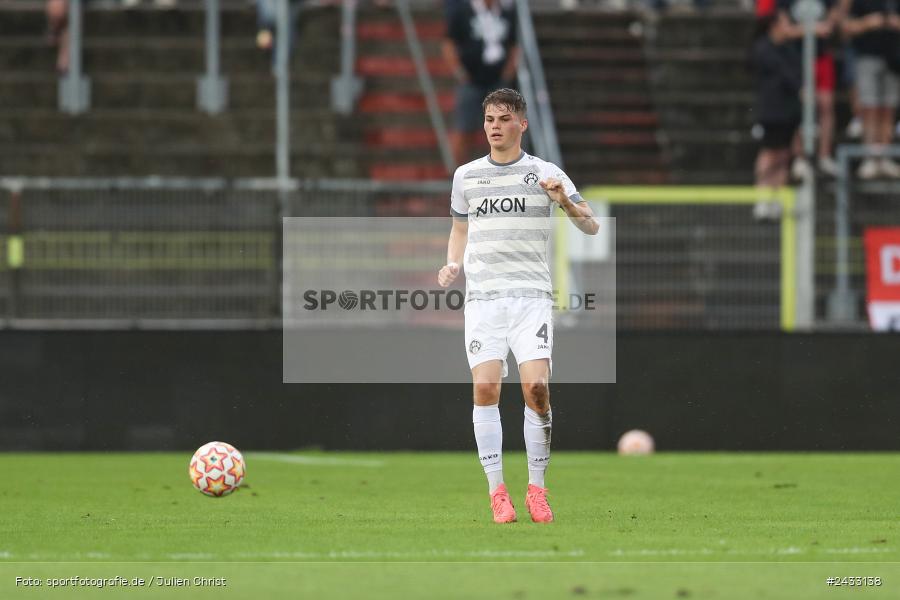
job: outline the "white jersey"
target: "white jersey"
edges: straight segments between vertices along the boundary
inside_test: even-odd
[[[459,167],[454,174],[451,196],[451,215],[468,220],[468,238],[464,260],[467,293],[466,302],[507,297],[553,298],[549,264],[549,241],[553,226],[552,212],[555,204],[538,183],[551,177],[562,181],[566,195],[575,202],[583,201],[568,176],[558,166],[523,152],[518,159],[509,163],[499,163],[486,156]]]

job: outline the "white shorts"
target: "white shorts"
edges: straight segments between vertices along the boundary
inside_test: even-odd
[[[548,359],[552,373],[552,349],[553,345],[552,300],[539,298],[498,298],[492,300],[472,301],[465,304],[465,339],[467,356],[470,368],[490,360],[501,360],[503,364],[503,378],[508,375],[507,355],[511,349],[518,365],[530,360]]]

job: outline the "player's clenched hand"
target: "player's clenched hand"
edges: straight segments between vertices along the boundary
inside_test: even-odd
[[[438,276],[438,282],[441,287],[448,287],[458,276],[460,269],[459,265],[455,262],[451,262],[440,269]]]
[[[559,180],[552,177],[540,182],[541,188],[545,190],[550,198],[554,201],[563,206],[569,201],[568,197],[565,193],[563,183]]]

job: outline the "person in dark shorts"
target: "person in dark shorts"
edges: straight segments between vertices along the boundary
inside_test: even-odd
[[[880,177],[900,178],[900,165],[886,156],[881,156],[881,150],[892,141],[894,130],[894,112],[900,102],[900,11],[900,3],[896,0],[853,0],[848,17],[844,22],[844,33],[851,38],[856,58],[856,81],[858,100],[862,113],[864,139],[869,148],[870,156],[863,161],[857,175],[865,180]]]
[[[832,177],[837,176],[837,165],[832,155],[835,126],[835,107],[834,94],[837,82],[835,60],[831,39],[840,21],[842,13],[840,3],[836,0],[822,0],[824,11],[822,17],[815,25],[815,58],[814,69],[816,112],[818,127],[817,161],[820,172]],[[793,19],[793,10],[799,0],[777,0],[777,10],[783,12],[791,24],[790,35],[794,42],[798,53],[802,56],[802,45],[805,31],[803,25]],[[796,134],[793,145],[795,158],[790,172],[795,179],[802,180],[813,167],[803,155],[801,137]]]
[[[765,190],[774,190],[787,184],[791,153],[791,143],[801,119],[800,89],[802,84],[800,55],[790,42],[791,25],[787,17],[780,10],[757,19],[752,55],[752,59],[757,78],[756,121],[762,129],[762,146],[757,157],[755,168],[756,185]],[[780,217],[780,204],[769,201],[761,201],[754,207],[754,216],[758,219],[776,219]]]
[[[444,58],[458,83],[456,91],[453,125],[450,134],[450,140],[456,164],[468,163],[473,146],[471,138],[481,141],[483,122],[482,101],[485,96],[494,90],[509,86],[514,81],[518,62],[519,51],[516,41],[516,15],[513,2],[509,0],[457,0],[445,2],[447,34],[442,47]]]

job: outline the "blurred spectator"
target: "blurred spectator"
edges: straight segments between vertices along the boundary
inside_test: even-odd
[[[774,12],[776,8],[776,0],[756,0],[755,7],[755,13],[757,18],[767,16]]]
[[[838,0],[840,14],[839,25],[842,31],[842,58],[841,81],[842,87],[848,90],[849,99],[852,117],[847,126],[845,133],[847,137],[855,139],[862,137],[862,120],[855,83],[855,54],[852,43],[843,33],[843,23],[850,11],[852,0]]]
[[[896,0],[851,0],[850,13],[844,23],[844,31],[852,40],[856,61],[856,86],[863,123],[864,142],[869,146],[871,154],[861,164],[858,172],[859,178],[870,179],[881,176],[900,177],[900,165],[887,157],[879,155],[883,147],[891,143],[894,131],[894,112],[900,100],[900,17]]]
[[[443,44],[443,55],[458,83],[456,91],[454,123],[450,135],[450,142],[457,165],[468,161],[470,151],[468,138],[475,132],[481,132],[483,127],[482,102],[485,96],[495,89],[511,86],[516,74],[519,50],[516,44],[516,16],[513,2],[509,0],[465,0],[454,3],[446,2],[447,37]]]
[[[48,34],[51,43],[57,47],[56,69],[60,74],[65,73],[68,69],[69,62],[68,25],[68,0],[47,0],[46,5],[46,13],[48,21]]]
[[[259,49],[272,53],[272,67],[274,71],[277,56],[273,49],[275,45],[275,33],[277,29],[278,0],[256,0],[257,10],[257,30],[256,43]],[[288,56],[292,52],[295,40],[297,19],[304,0],[289,0],[289,29]]]
[[[822,0],[824,11],[823,17],[815,26],[816,43],[814,68],[816,112],[818,127],[817,162],[820,171],[832,177],[837,175],[837,164],[832,155],[835,126],[835,113],[834,94],[837,80],[834,54],[829,44],[829,39],[839,24],[841,17],[841,9],[837,0]],[[802,56],[802,48],[804,33],[804,26],[794,20],[792,9],[798,0],[777,0],[777,9],[790,22],[790,37],[796,41],[797,52]],[[801,137],[798,132],[794,142],[795,159],[791,171],[795,179],[802,180],[809,174],[812,168],[803,153],[803,146]]]
[[[46,0],[46,13],[48,21],[48,34],[51,44],[57,47],[56,69],[61,74],[66,73],[69,65],[69,41],[68,22],[69,0]],[[174,8],[177,4],[177,0],[152,0],[152,4],[161,8]],[[122,7],[131,8],[141,5],[141,0],[121,0]],[[83,6],[90,0],[82,0]]]
[[[787,183],[792,141],[801,119],[800,91],[801,87],[801,61],[795,45],[791,43],[791,24],[783,12],[777,11],[758,18],[751,55],[757,78],[756,120],[762,128],[761,148],[756,160],[755,175],[757,187],[775,189],[782,187]],[[758,219],[777,219],[780,215],[780,204],[773,202],[759,202],[754,209],[754,216]]]
[[[177,4],[177,0],[152,0],[152,4],[158,7],[163,8],[174,8]],[[127,8],[131,8],[136,7],[142,4],[142,0],[122,0],[122,4]]]
[[[671,0],[652,0],[651,5],[653,8],[659,11],[665,11],[671,8],[675,8],[683,10],[689,10],[692,8],[699,10],[704,10],[709,7],[710,1],[708,0],[693,0],[689,3],[683,2],[673,4]]]

